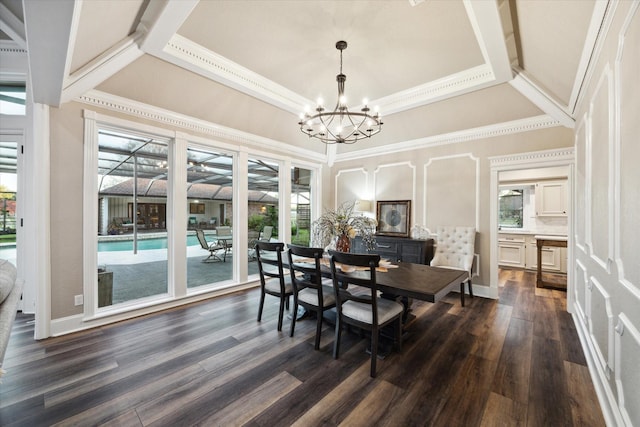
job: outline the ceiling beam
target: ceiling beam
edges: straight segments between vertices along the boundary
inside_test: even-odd
[[[531,102],[551,117],[556,120],[565,127],[571,128],[575,128],[575,119],[567,112],[566,108],[552,98],[541,88],[528,78],[524,71],[514,68],[516,75],[514,79],[508,83],[517,90]]]
[[[68,66],[72,52],[72,44],[77,25],[81,2],[75,2],[71,0],[62,0],[58,1],[23,1],[26,41],[29,54],[29,71],[31,82],[33,100],[38,103],[59,107],[61,102],[63,86],[68,70]]]
[[[163,1],[152,1],[148,5],[137,29],[145,35],[140,44],[141,49],[146,52],[152,54],[156,54],[162,51],[170,40],[178,31],[200,1],[198,0],[167,0]]]
[[[499,6],[497,1],[478,1],[464,0],[464,5],[484,59],[486,63],[490,66],[493,72],[496,85],[508,81],[513,77],[506,44],[504,32],[500,15]]]
[[[0,30],[9,36],[20,48],[25,49],[27,46],[24,26],[23,22],[10,11],[4,4],[0,3]]]

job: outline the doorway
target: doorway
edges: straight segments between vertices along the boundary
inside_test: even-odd
[[[500,281],[501,268],[522,268],[523,271],[536,272],[532,267],[537,261],[537,252],[535,236],[541,234],[566,235],[567,247],[562,255],[558,251],[558,264],[563,256],[566,260],[561,269],[566,270],[567,308],[571,312],[572,298],[572,270],[573,260],[572,251],[573,209],[573,171],[574,157],[573,148],[569,148],[521,154],[516,156],[503,156],[491,158],[491,211],[490,216],[491,226],[491,267],[490,276],[491,286],[497,289]],[[566,214],[560,217],[539,215],[535,201],[535,185],[539,182],[552,182],[550,181],[564,182],[565,190]],[[523,202],[531,203],[531,206],[523,206],[523,221],[509,221],[516,226],[510,229],[502,227],[500,215],[501,190],[506,196],[508,190],[515,189],[515,193],[524,195]],[[528,188],[530,192],[517,190],[520,188]],[[515,212],[512,205],[507,205]],[[549,260],[543,260],[543,265]],[[530,197],[527,202],[527,193]]]

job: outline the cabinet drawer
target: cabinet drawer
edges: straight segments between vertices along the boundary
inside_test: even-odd
[[[521,243],[525,243],[525,235],[500,234],[499,235],[498,239],[500,242]]]
[[[376,248],[373,250],[377,253],[381,253],[383,252],[388,253],[398,253],[398,243],[394,242],[381,241],[377,241],[376,244]]]
[[[524,246],[523,244],[513,243],[514,244],[501,242],[498,247],[498,265],[518,267],[525,268],[525,257]]]

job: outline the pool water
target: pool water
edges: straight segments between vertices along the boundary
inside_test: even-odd
[[[98,242],[98,252],[125,251],[133,251],[133,240],[125,240],[123,241],[110,241]],[[137,246],[138,250],[167,249],[167,237],[159,237],[161,238],[143,239],[138,239]],[[187,238],[187,246],[200,245],[196,235],[189,235]]]

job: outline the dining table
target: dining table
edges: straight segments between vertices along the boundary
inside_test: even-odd
[[[410,299],[417,299],[433,303],[440,300],[450,292],[457,289],[460,291],[461,305],[464,306],[464,282],[467,277],[467,272],[461,270],[403,262],[392,262],[382,259],[376,273],[376,281],[378,289],[382,292],[380,297],[397,300],[399,296],[405,308],[405,321],[410,307]],[[322,258],[321,274],[326,277],[332,277],[329,265],[329,257]],[[347,273],[356,277],[365,274],[366,267],[352,268],[352,270]],[[296,262],[310,262],[311,260],[293,261]],[[351,266],[338,266],[343,269]],[[349,285],[345,282],[344,287]]]

